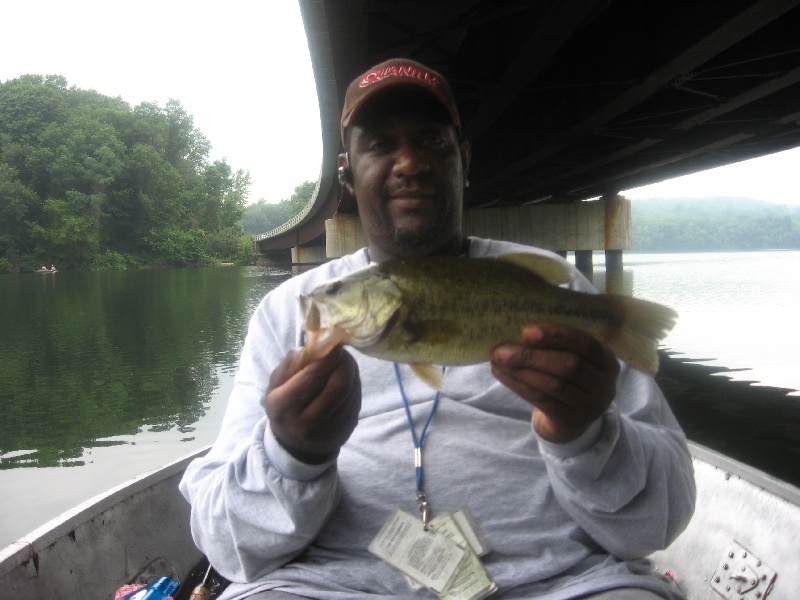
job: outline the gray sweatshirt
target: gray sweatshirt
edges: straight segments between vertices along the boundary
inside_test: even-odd
[[[566,599],[621,586],[643,587],[670,599],[681,597],[667,579],[651,571],[645,556],[668,545],[684,528],[692,515],[695,497],[693,471],[685,437],[652,378],[622,364],[616,397],[605,414],[579,439],[559,446],[537,438],[531,427],[531,406],[493,379],[488,364],[447,368],[444,391],[424,441],[425,488],[434,516],[468,506],[492,551],[482,561],[499,588],[496,597]],[[418,515],[415,497],[414,448],[393,365],[348,348],[358,362],[362,383],[362,406],[358,426],[335,460],[321,465],[304,464],[287,453],[275,440],[261,404],[271,372],[289,350],[301,344],[303,323],[296,297],[322,282],[367,265],[367,253],[362,250],[292,278],[267,295],[253,314],[220,435],[208,454],[190,464],[179,487],[192,506],[191,525],[195,542],[221,574],[233,581],[223,598],[244,598],[258,590],[275,589],[320,599],[436,597],[431,591],[412,592],[402,574],[367,551],[370,542],[396,507]],[[401,364],[401,379],[418,433],[431,409],[435,392]],[[472,238],[469,256],[478,257],[521,251],[546,253],[526,246]],[[594,289],[576,270],[572,288],[593,293]]]

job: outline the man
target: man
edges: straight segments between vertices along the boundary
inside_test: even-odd
[[[191,463],[180,488],[192,505],[193,539],[220,573],[233,581],[225,598],[449,597],[566,598],[680,598],[673,585],[640,558],[671,543],[691,518],[695,494],[691,461],[680,429],[652,378],[619,363],[607,348],[582,332],[546,324],[531,324],[523,330],[524,343],[499,345],[490,364],[447,368],[445,394],[436,394],[408,369],[341,347],[306,366],[299,360],[303,320],[296,298],[323,282],[377,261],[436,254],[476,257],[523,251],[557,256],[535,248],[462,236],[462,201],[470,160],[469,144],[460,139],[460,118],[446,81],[435,71],[407,59],[394,59],[370,69],[349,86],[342,117],[344,152],[339,158],[340,182],[355,198],[369,247],[293,278],[265,297],[252,319],[220,436],[208,455]],[[459,522],[491,550],[478,560],[465,542],[442,541],[438,522],[464,506],[471,516]],[[461,554],[474,558],[478,592],[454,589]],[[386,555],[406,542],[413,550],[398,563]],[[592,293],[591,286],[576,270],[570,288]],[[441,553],[432,558],[422,550],[441,543]],[[413,524],[394,527],[404,515],[415,515]],[[426,576],[431,590],[414,591]],[[424,528],[419,512],[433,519]],[[426,473],[421,485],[422,451]]]

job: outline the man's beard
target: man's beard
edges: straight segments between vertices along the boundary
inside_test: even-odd
[[[453,236],[455,227],[454,208],[450,206],[443,209],[440,214],[422,229],[411,229],[395,225],[389,215],[385,215],[380,225],[388,235],[397,250],[408,250],[410,254],[417,254],[421,250],[432,252],[448,242]]]

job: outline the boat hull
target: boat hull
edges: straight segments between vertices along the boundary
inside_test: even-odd
[[[203,557],[191,541],[189,505],[178,491],[178,483],[188,463],[205,449],[127,483],[80,505],[0,552],[0,590],[8,598],[74,598],[106,600],[123,584],[165,575],[181,581]],[[800,563],[797,559],[797,541],[800,537],[800,489],[701,446],[691,444],[697,487],[697,509],[689,526],[669,548],[650,557],[657,570],[672,577],[688,599],[755,598],[770,600],[795,600],[800,573]],[[758,582],[747,594],[734,595],[741,580],[731,577],[735,570],[722,567],[743,564],[739,557],[728,557],[737,552],[748,554]],[[726,585],[732,588],[731,595],[724,595]]]
[[[181,579],[203,557],[192,541],[189,523],[190,506],[178,491],[178,484],[188,462],[208,449],[204,449],[153,472],[123,484],[76,507],[0,551],[0,587],[3,597],[24,599],[45,598],[80,598],[84,600],[108,600],[118,588],[139,578],[167,575]]]

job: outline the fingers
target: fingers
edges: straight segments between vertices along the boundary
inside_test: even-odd
[[[513,379],[528,383],[552,396],[558,397],[569,395],[576,388],[586,391],[596,390],[597,383],[606,371],[617,372],[619,367],[616,358],[599,342],[587,334],[573,329],[551,325],[536,325],[527,327],[522,331],[522,344],[504,344],[495,350],[493,364],[503,369]]]
[[[264,404],[273,432],[285,448],[296,457],[307,462],[316,462],[338,450],[350,436],[357,423],[361,399],[360,379],[355,361],[343,348],[337,347],[319,360],[305,364],[301,349],[290,352],[272,373]]]
[[[528,361],[537,350],[541,353],[535,358],[547,371],[557,375],[585,367],[591,367],[599,369],[617,368],[618,364],[612,353],[602,344],[589,334],[575,329],[561,326],[544,324],[526,326],[522,332],[522,347],[530,352],[528,356],[523,355],[516,357],[518,363]],[[577,373],[582,376],[588,373]]]
[[[615,396],[619,364],[613,354],[602,344],[587,334],[567,327],[543,324],[528,326],[522,331],[522,344],[503,344],[495,350],[492,361],[492,370],[498,380],[538,409],[534,422],[537,433],[556,442],[575,438],[603,413]]]
[[[268,393],[273,392],[279,397],[286,397],[297,411],[303,411],[309,402],[322,393],[325,388],[340,383],[338,378],[333,375],[341,365],[342,361],[347,354],[341,346],[337,346],[333,350],[316,360],[307,363],[307,356],[302,349],[295,349],[289,352],[284,359],[271,374]]]

